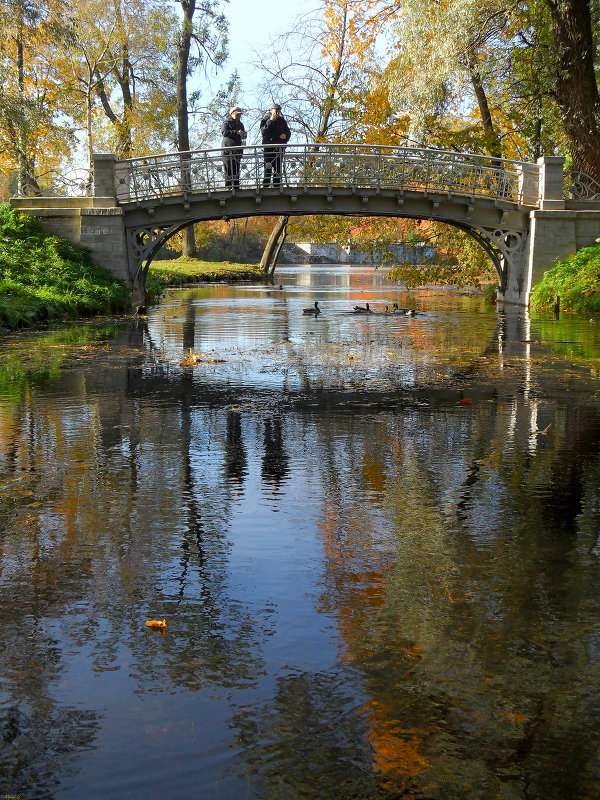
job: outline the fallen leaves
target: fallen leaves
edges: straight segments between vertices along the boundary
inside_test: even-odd
[[[166,629],[166,617],[161,620],[152,619],[150,620],[146,620],[145,625],[151,628],[160,629]]]
[[[204,356],[200,354],[193,353],[193,350],[190,348],[189,354],[180,362],[180,366],[186,368],[196,366],[200,363],[225,363],[225,359]]]

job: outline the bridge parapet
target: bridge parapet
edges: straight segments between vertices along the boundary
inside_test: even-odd
[[[540,170],[537,164],[434,149],[352,144],[277,145],[285,152],[283,186],[301,190],[314,188],[359,190],[365,188],[392,191],[402,194],[406,191],[475,199],[482,198],[502,201],[530,207],[538,207],[540,202]],[[173,153],[119,161],[115,162],[116,198],[121,205],[190,194],[210,194],[224,191],[223,152],[220,148]],[[261,191],[263,176],[263,146],[244,147],[239,188]]]

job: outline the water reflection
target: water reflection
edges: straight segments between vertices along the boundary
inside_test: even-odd
[[[469,298],[444,296],[397,297],[425,312],[415,319],[359,319],[345,312],[356,298],[376,306],[398,291],[365,270],[332,275],[321,267],[313,280],[283,271],[284,292],[267,294],[262,287],[207,287],[173,295],[145,321],[87,324],[50,333],[7,338],[0,347],[0,786],[4,792],[43,798],[117,797],[340,798],[594,798],[599,794],[598,749],[600,434],[598,335],[587,320],[530,319],[525,313],[500,314]],[[324,319],[303,320],[301,310],[317,291]],[[205,357],[193,369],[179,366],[189,349]],[[155,616],[168,619],[164,636],[143,624]]]
[[[244,444],[242,430],[242,419],[241,415],[238,411],[228,410],[226,413],[226,430],[225,461],[226,475],[228,480],[241,485],[248,472],[247,465],[247,452]]]
[[[282,422],[281,418],[267,418],[264,423],[264,452],[262,463],[261,475],[265,485],[277,490],[289,471],[289,457],[284,446]]]

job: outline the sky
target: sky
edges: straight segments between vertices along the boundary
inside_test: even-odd
[[[237,68],[243,80],[249,70],[249,65],[253,59],[252,50],[258,49],[273,37],[289,29],[296,18],[303,12],[318,5],[315,0],[293,0],[286,2],[279,0],[230,0],[225,5],[225,14],[229,22],[230,48],[229,69]]]
[[[237,0],[230,0],[225,5],[225,14],[229,22],[230,54],[222,72],[223,76],[229,76],[235,69],[239,73],[242,83],[242,91],[239,103],[246,108],[256,108],[258,103],[252,89],[260,79],[251,64],[256,58],[252,51],[264,48],[271,39],[291,28],[295,19],[302,13],[319,6],[318,0]]]

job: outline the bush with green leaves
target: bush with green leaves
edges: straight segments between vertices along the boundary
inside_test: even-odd
[[[560,308],[587,313],[600,313],[600,244],[579,250],[573,255],[557,263],[545,273],[542,279],[533,289],[530,300],[530,306],[537,310],[551,310],[559,296],[560,300]]]
[[[0,205],[0,325],[11,329],[34,325],[47,320],[112,313],[129,310],[130,293],[123,281],[114,277],[107,270],[94,266],[86,250],[43,231],[38,218],[5,205]]]

